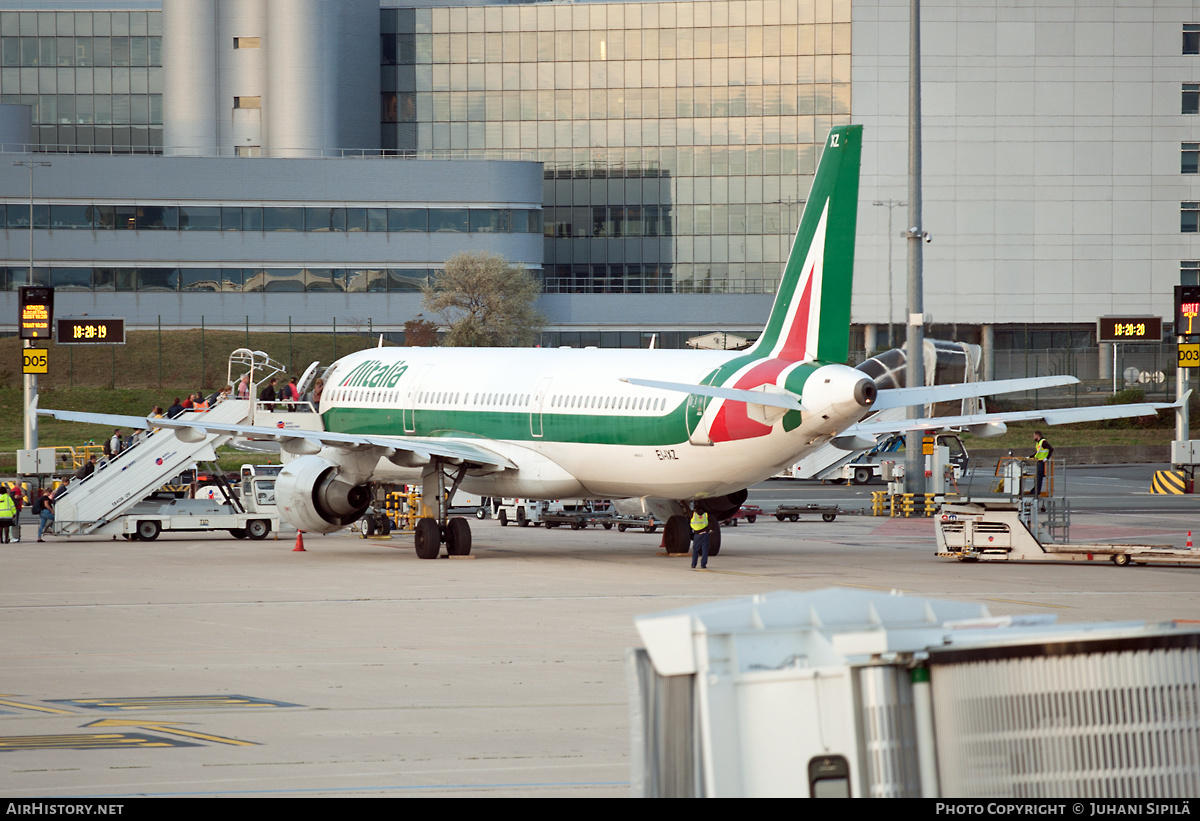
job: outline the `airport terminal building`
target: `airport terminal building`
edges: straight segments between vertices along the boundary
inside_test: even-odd
[[[684,2],[469,3],[380,0],[0,0],[0,144],[9,151],[0,165],[4,303],[28,277],[30,233],[36,280],[56,285],[63,311],[124,316],[132,326],[283,324],[317,327],[344,316],[389,331],[420,314],[419,282],[458,250],[492,250],[542,274],[548,344],[635,346],[653,332],[669,347],[712,329],[754,334],[764,320],[826,133],[835,124],[865,125],[853,321],[858,347],[886,347],[890,323],[903,336],[907,213],[908,0],[688,0]],[[987,350],[1094,349],[1097,316],[1146,314],[1170,318],[1173,285],[1200,277],[1200,135],[1200,9],[1196,0],[1033,0],[1000,8],[990,0],[923,0],[924,181],[925,303],[935,334],[983,343]],[[1105,375],[1103,350],[1086,375]]]

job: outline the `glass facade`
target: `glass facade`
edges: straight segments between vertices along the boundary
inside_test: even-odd
[[[279,268],[159,267],[34,267],[35,284],[48,284],[59,291],[79,291],[234,292],[334,292],[345,293],[388,292],[392,293],[417,292],[437,272],[433,268],[329,268],[307,267]],[[0,291],[11,291],[30,284],[28,266],[0,267]]]
[[[141,11],[58,12],[0,11],[0,103],[31,105],[33,109],[33,140],[49,151],[97,150],[125,152],[159,152],[163,142],[161,13]]]
[[[402,232],[423,232],[456,231],[464,233],[542,233],[541,212],[533,209],[457,208],[397,208],[291,207],[255,206],[241,207],[188,205],[162,206],[68,204],[35,204],[33,213],[34,227],[61,230],[162,230],[185,231]],[[0,202],[0,227],[29,228],[29,204]]]
[[[851,0],[696,0],[685,2],[556,4],[382,9],[382,131],[385,150],[492,149],[530,151],[545,164],[544,273],[548,293],[599,293],[774,292],[827,129],[850,121]]]

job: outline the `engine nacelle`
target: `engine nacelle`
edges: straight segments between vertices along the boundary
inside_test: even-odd
[[[734,514],[745,502],[748,496],[748,488],[722,496],[700,499],[696,501],[696,506],[703,511],[713,514],[718,521],[728,518]]]
[[[287,463],[276,479],[276,501],[282,515],[290,524],[303,531],[327,533],[336,531],[360,519],[372,500],[368,484],[355,484],[344,479],[341,468],[336,464],[318,456],[302,456]]]

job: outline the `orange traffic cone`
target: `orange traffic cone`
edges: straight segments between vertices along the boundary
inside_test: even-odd
[[[292,552],[306,552],[303,542],[303,531],[298,530],[297,537],[294,548]]]
[[[1189,529],[1187,537],[1186,549],[1193,549],[1192,533]]]

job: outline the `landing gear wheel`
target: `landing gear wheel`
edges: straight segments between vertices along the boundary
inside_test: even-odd
[[[721,548],[721,528],[719,524],[709,532],[709,553],[710,557],[719,555]]]
[[[690,552],[689,526],[687,517],[680,515],[673,515],[668,518],[665,528],[664,541],[668,554],[686,554]]]
[[[869,468],[861,467],[855,469],[853,479],[854,484],[861,485],[867,484],[872,477],[872,472]]]
[[[505,527],[508,525],[508,521],[507,514],[505,510],[500,510],[497,518],[501,527]]]
[[[386,515],[380,515],[376,528],[377,534],[381,536],[389,536],[392,529],[392,523],[390,518]]]
[[[265,539],[270,532],[270,523],[265,520],[252,520],[247,523],[246,532],[249,539],[254,540],[260,540]]]
[[[422,518],[417,521],[414,539],[417,554],[420,559],[437,559],[440,553],[441,537],[441,529],[436,520],[429,518]]]
[[[446,528],[446,542],[448,554],[452,556],[465,556],[470,554],[472,543],[472,536],[469,523],[465,518],[457,517],[450,520]]]
[[[1128,554],[1114,554],[1112,558],[1113,563],[1118,566],[1126,566],[1130,564],[1131,560]]]
[[[369,516],[364,518],[362,528],[364,537],[371,537],[375,535],[376,529],[376,524],[373,517]]]
[[[139,540],[152,541],[156,539],[161,531],[161,527],[159,521],[149,520],[144,521],[139,521],[137,525],[136,535]]]
[[[237,539],[243,539],[247,538],[247,534],[245,528],[234,528],[229,530],[230,535]]]
[[[827,523],[832,522],[836,519],[836,514],[826,513],[822,515],[822,520]],[[792,520],[795,521],[795,519]]]

